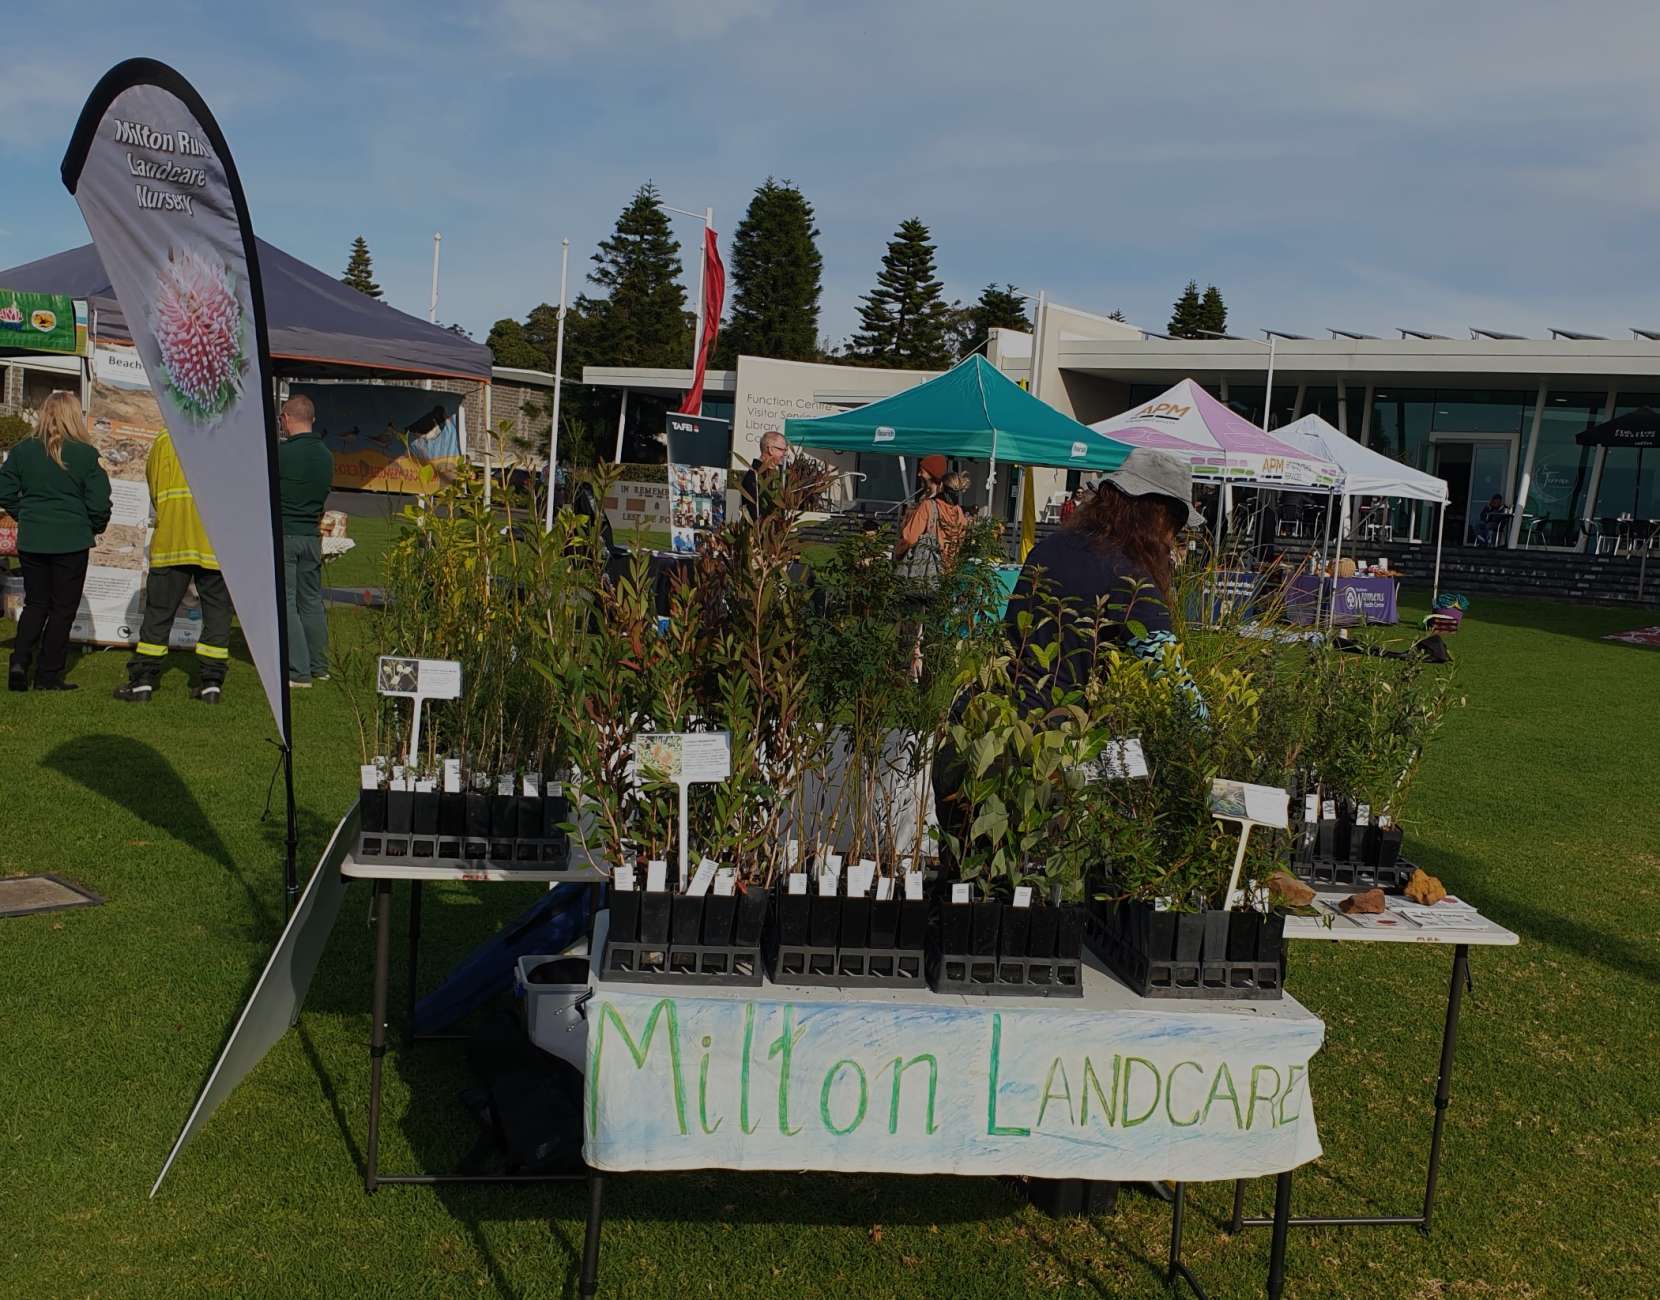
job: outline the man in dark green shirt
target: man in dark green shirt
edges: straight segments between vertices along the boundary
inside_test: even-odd
[[[287,610],[288,667],[290,687],[309,687],[314,680],[328,678],[328,631],[321,596],[321,519],[333,479],[333,457],[314,428],[315,408],[311,398],[297,394],[286,401],[279,412],[280,440],[278,454]]]

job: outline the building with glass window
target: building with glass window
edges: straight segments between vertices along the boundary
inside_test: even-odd
[[[1505,544],[1582,551],[1621,526],[1622,517],[1660,521],[1660,453],[1645,458],[1639,482],[1636,450],[1580,447],[1574,436],[1595,423],[1640,406],[1660,406],[1660,341],[1653,339],[1523,338],[1275,338],[1272,393],[1267,392],[1269,348],[1255,339],[1171,340],[1118,324],[1070,317],[1041,341],[1040,397],[1086,424],[1124,412],[1188,376],[1255,423],[1263,420],[1266,399],[1269,429],[1316,412],[1352,438],[1450,483],[1445,542],[1452,547],[1472,541],[1481,508],[1496,494],[1514,512]],[[709,373],[705,411],[735,418],[735,455],[752,456],[753,431],[743,430],[745,411],[813,414],[845,409],[927,379],[928,373],[763,361],[742,357],[737,370]],[[584,381],[656,398],[677,398],[689,382],[689,372],[589,367]],[[871,455],[844,467],[862,475],[855,493],[870,500],[891,499],[903,491],[893,458]],[[1032,337],[996,330],[987,354],[1007,375],[1032,381]],[[1396,539],[1433,538],[1433,508],[1402,502],[1389,507]],[[1060,471],[1039,471],[1039,499],[1066,489]],[[999,476],[1001,489],[1012,485],[1013,474]]]

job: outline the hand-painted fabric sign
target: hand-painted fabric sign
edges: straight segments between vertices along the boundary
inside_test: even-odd
[[[1270,1013],[1189,1007],[1162,1011],[1125,1009],[1132,996],[1093,971],[1091,996],[1063,1007],[984,1005],[923,995],[913,1002],[813,990],[634,991],[602,983],[589,1009],[585,1156],[595,1167],[614,1170],[725,1168],[1142,1179],[1216,1180],[1284,1172],[1321,1154],[1306,1071],[1324,1036],[1322,1023],[1291,1003]]]

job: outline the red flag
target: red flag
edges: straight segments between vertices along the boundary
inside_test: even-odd
[[[703,277],[703,326],[692,386],[678,410],[678,414],[695,415],[700,413],[706,368],[717,336],[724,300],[725,270],[718,251],[716,231],[706,226]]]

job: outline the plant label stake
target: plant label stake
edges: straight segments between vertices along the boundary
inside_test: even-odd
[[[726,780],[730,776],[731,764],[730,732],[706,733],[642,733],[636,737],[632,767],[639,775],[657,781],[675,783],[678,795],[678,860],[680,889],[685,891],[690,881],[689,858],[689,785]]]
[[[1239,822],[1241,828],[1238,846],[1225,897],[1224,910],[1232,910],[1244,898],[1239,886],[1250,831],[1256,825],[1285,830],[1288,826],[1289,794],[1283,789],[1220,779],[1212,781],[1209,803],[1212,815],[1219,820]]]
[[[378,658],[377,687],[379,695],[392,697],[411,698],[414,702],[407,761],[413,766],[418,760],[421,725],[422,705],[426,699],[445,700],[460,698],[462,688],[462,672],[459,662],[388,656]]]

